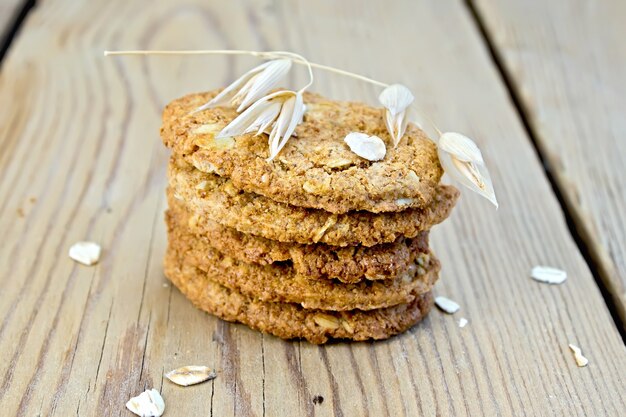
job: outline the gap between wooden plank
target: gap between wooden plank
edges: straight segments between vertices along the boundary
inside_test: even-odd
[[[7,30],[0,32],[0,65],[13,40],[18,33],[26,17],[36,5],[36,0],[26,0],[21,7],[15,8],[20,11],[15,13],[7,22]]]
[[[527,113],[513,79],[502,60],[495,45],[492,41],[486,26],[479,12],[471,0],[463,0],[480,34],[509,94],[510,99],[518,114],[525,131],[530,139],[537,156],[541,161],[547,178],[564,214],[569,231],[585,261],[588,265],[615,324],[623,340],[626,345],[626,323],[621,319],[615,302],[609,290],[610,282],[608,278],[608,272],[604,269],[595,252],[585,238],[588,232],[584,223],[576,214],[554,175],[549,159],[545,157],[539,144],[536,134],[529,121]]]

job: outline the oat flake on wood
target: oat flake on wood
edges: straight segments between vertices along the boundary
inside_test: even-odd
[[[564,271],[556,268],[545,266],[535,266],[531,271],[531,278],[539,282],[550,284],[560,284],[564,282],[567,278],[567,273]]]
[[[150,389],[143,392],[137,396],[132,398],[126,403],[126,407],[135,414],[141,417],[160,417],[164,412],[165,408],[165,404],[163,399],[158,391],[154,389]]]
[[[186,386],[194,385],[209,380],[215,379],[217,375],[215,371],[206,366],[201,366],[189,365],[171,371],[165,374],[168,379],[177,385]]]
[[[89,266],[93,265],[98,262],[101,252],[101,248],[98,244],[93,242],[82,241],[74,244],[69,250],[69,257],[75,261],[85,265]]]
[[[583,367],[587,366],[589,361],[588,360],[584,355],[583,357],[582,351],[578,346],[571,344],[569,344],[569,348],[573,353],[577,366],[582,367]]]
[[[455,302],[447,298],[442,296],[439,296],[435,298],[435,304],[443,311],[449,314],[453,314],[457,312],[460,308],[460,306]]]

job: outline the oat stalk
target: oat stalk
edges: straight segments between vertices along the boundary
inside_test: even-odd
[[[310,62],[303,58],[301,55],[285,51],[258,51],[236,50],[133,50],[111,51],[104,51],[104,56],[135,55],[140,55],[144,56],[153,55],[244,55],[270,59],[289,57],[295,63],[309,67],[318,69],[346,76],[366,82],[381,87],[385,88],[390,85],[355,73],[329,66]],[[311,82],[305,88],[312,84],[312,74],[310,73]]]
[[[307,66],[310,81],[298,91],[285,90],[258,98],[261,92],[266,92],[271,84],[267,79],[273,82],[284,72],[280,69],[262,80],[249,79],[267,66],[262,65],[250,71],[226,89],[228,93],[239,87],[243,90],[236,93],[232,99],[235,104],[245,96],[237,111],[242,113],[219,133],[218,137],[248,133],[257,130],[257,136],[273,126],[269,134],[270,161],[274,159],[294,133],[295,128],[302,120],[303,107],[302,94],[314,82],[312,67],[359,80],[384,88],[378,99],[385,108],[385,122],[394,146],[398,145],[404,135],[408,122],[408,110],[414,99],[408,88],[399,84],[388,84],[351,72],[320,64],[313,63],[296,53],[284,51],[212,50],[122,50],[120,51],[104,51],[104,56],[135,55],[145,56],[152,55],[243,55],[275,60],[288,58],[293,63]],[[458,133],[441,131],[429,117],[428,119],[441,138],[437,141],[439,159],[445,172],[468,188],[491,201],[497,209],[498,204],[489,173],[478,148],[472,140]],[[195,111],[203,110],[217,104],[210,101]]]

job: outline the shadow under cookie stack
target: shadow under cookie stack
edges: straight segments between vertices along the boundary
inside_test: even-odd
[[[169,104],[164,111],[161,135],[165,145],[173,150],[169,165],[168,209],[166,216],[169,243],[165,260],[165,275],[199,308],[227,321],[240,322],[250,327],[285,339],[302,338],[317,344],[333,339],[367,340],[384,339],[407,330],[427,315],[432,305],[431,291],[441,266],[427,245],[430,228],[447,218],[459,195],[456,188],[439,184],[442,173],[435,146],[420,129],[410,124],[400,144],[394,148],[387,132],[382,109],[356,103],[332,101],[305,92],[306,114],[295,135],[273,161],[268,161],[267,135],[251,133],[235,137],[215,137],[238,114],[232,107],[219,107],[192,113],[217,92],[188,95]],[[383,138],[387,149],[383,160],[374,163],[353,153],[343,140],[347,134],[356,131]]]

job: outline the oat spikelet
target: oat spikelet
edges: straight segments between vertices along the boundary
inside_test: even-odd
[[[408,88],[400,84],[393,84],[384,89],[379,96],[379,101],[385,108],[385,122],[389,133],[393,141],[394,147],[396,147],[405,133],[408,122],[407,109],[414,101],[414,97]]]
[[[461,134],[452,132],[446,132],[441,135],[437,144],[439,160],[445,172],[454,180],[459,182],[466,187],[482,196],[486,198],[497,208],[498,204],[490,175],[485,164],[479,148],[471,139]]]
[[[302,92],[283,90],[268,95],[258,100],[221,130],[216,138],[220,138],[236,136],[256,130],[258,135],[264,133],[269,126],[274,125],[269,135],[269,154],[268,161],[273,160],[282,149],[293,134],[297,125],[301,122],[304,109]]]
[[[218,106],[229,105],[237,106],[237,112],[241,112],[274,88],[276,88],[281,79],[288,73],[291,67],[291,60],[287,59],[275,59],[264,63],[254,68],[247,72],[223,90],[211,100],[194,111],[194,113]]]

